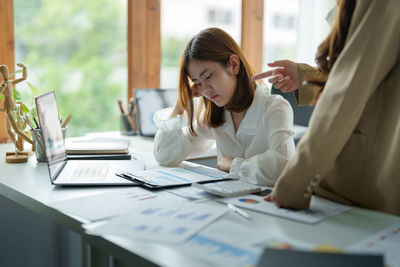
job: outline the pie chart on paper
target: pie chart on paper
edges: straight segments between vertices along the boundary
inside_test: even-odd
[[[253,199],[247,198],[241,198],[237,200],[240,202],[241,202],[249,204],[255,204],[260,202],[258,201]]]

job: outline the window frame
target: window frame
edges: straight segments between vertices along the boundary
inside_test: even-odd
[[[161,39],[160,18],[161,0],[128,0],[127,4],[128,20],[127,18],[128,40],[127,46],[128,54],[128,84],[127,95],[128,99],[134,96],[134,88],[160,88],[161,60]],[[264,0],[242,0],[241,46],[248,60],[257,73],[262,70],[263,36],[263,10]],[[3,30],[2,37],[0,40],[0,54],[1,64],[5,64],[9,66],[10,72],[14,72],[15,60],[14,29],[14,15],[13,11],[14,5],[14,0],[2,0],[0,3],[0,24]],[[3,111],[0,114],[0,142],[3,143],[9,141],[5,125],[5,115]]]

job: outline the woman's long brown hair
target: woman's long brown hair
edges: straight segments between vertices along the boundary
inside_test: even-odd
[[[196,136],[193,126],[194,116],[194,109],[193,98],[195,86],[190,84],[188,70],[189,63],[193,60],[212,61],[220,63],[224,68],[228,67],[230,63],[230,56],[234,54],[238,56],[240,61],[240,67],[237,76],[237,83],[234,95],[228,104],[223,107],[218,107],[211,101],[204,97],[202,97],[196,118],[198,123],[200,123],[200,114],[205,106],[204,116],[201,121],[205,126],[212,127],[216,127],[220,126],[225,122],[224,113],[224,108],[231,111],[240,112],[248,109],[253,101],[256,85],[250,78],[255,74],[240,48],[230,35],[224,31],[218,28],[207,28],[193,37],[186,46],[181,59],[180,68],[180,74],[178,92],[178,102],[181,108],[187,112],[188,118],[188,124],[189,130],[192,135]]]
[[[356,4],[356,0],[338,0],[338,12],[335,19],[333,26],[329,34],[323,42],[319,45],[315,60],[318,68],[324,75],[326,77],[328,76],[333,66],[340,54],[344,47],[348,33],[352,17]],[[322,80],[310,80],[307,82],[321,86],[321,90],[314,98],[313,103],[315,103],[321,93],[326,82],[326,78]]]

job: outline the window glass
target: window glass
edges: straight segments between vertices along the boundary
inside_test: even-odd
[[[187,43],[195,34],[204,29],[210,27],[217,27],[222,29],[229,33],[236,41],[240,46],[241,22],[241,0],[204,0],[200,1],[196,0],[161,0],[161,37],[162,41],[161,78],[161,88],[177,88],[178,84],[179,61],[184,48]]]
[[[59,0],[14,0],[15,40],[16,62],[23,62],[28,68],[28,82],[38,89],[40,93],[55,89],[60,116],[65,119],[68,114],[72,113],[72,119],[67,132],[68,136],[76,136],[95,131],[110,131],[119,129],[119,112],[116,100],[126,98],[127,90],[127,5],[126,0],[71,0],[67,1]],[[25,82],[18,85],[27,103],[32,105],[29,85]]]
[[[263,54],[263,70],[267,69],[267,63],[280,59],[285,59],[296,60],[297,29],[298,10],[299,2],[298,0],[264,0],[264,31]]]
[[[335,6],[336,0],[327,0],[323,1],[315,0],[264,0],[264,33],[263,56],[263,70],[268,70],[267,63],[277,60],[288,59],[293,61],[307,63],[311,65],[315,65],[314,60],[318,46],[330,31],[330,27],[325,18],[331,8]]]

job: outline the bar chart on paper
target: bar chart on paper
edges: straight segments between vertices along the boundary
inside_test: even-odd
[[[113,235],[122,237],[167,243],[179,243],[187,239],[195,234],[212,222],[226,213],[227,211],[226,207],[222,207],[188,202],[186,203],[170,201],[164,199],[161,201],[147,202],[128,213],[112,219],[106,223],[96,228],[90,229],[90,233],[98,235]]]
[[[260,232],[237,223],[226,221],[219,221],[214,223],[198,234],[183,244],[180,249],[183,252],[210,264],[212,266],[229,266],[233,267],[240,266],[255,266],[262,252],[262,247],[254,247],[254,243],[260,243],[266,238],[270,236],[270,233],[260,235]]]
[[[208,168],[194,168],[186,167],[184,168],[175,168],[153,169],[144,171],[135,175],[140,180],[148,184],[156,186],[164,186],[177,185],[190,184],[196,182],[204,181],[219,180],[224,179],[226,173],[216,169]]]
[[[204,255],[204,259],[209,262],[213,264],[217,264],[223,266],[254,266],[257,261],[259,257],[258,253],[252,252],[252,251],[239,248],[203,235],[197,235],[188,241],[186,245],[188,250],[189,249],[194,251],[198,254]]]
[[[385,260],[387,266],[396,267],[400,267],[400,222],[389,227],[366,238],[355,243],[347,248],[347,251],[352,252],[366,253],[372,254],[376,253],[380,254],[384,254]]]

